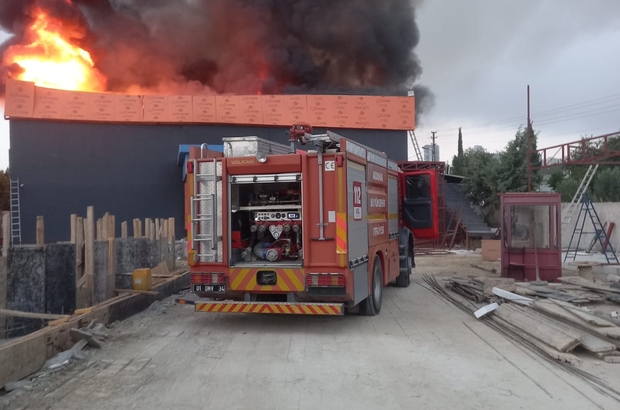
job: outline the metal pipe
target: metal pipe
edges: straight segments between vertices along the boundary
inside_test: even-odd
[[[205,146],[208,151],[208,144],[204,143],[202,144],[201,145],[201,159],[204,159],[204,152]]]

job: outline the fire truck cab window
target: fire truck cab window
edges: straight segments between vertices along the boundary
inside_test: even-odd
[[[407,186],[407,199],[430,199],[431,197],[430,175],[425,174],[423,175],[410,176],[406,178]]]

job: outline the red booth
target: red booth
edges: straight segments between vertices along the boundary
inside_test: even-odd
[[[517,281],[534,281],[538,279],[545,281],[553,281],[562,276],[561,207],[561,195],[553,193],[509,193],[500,195],[501,199],[502,237],[502,256],[501,260],[502,268],[502,277],[513,278]]]

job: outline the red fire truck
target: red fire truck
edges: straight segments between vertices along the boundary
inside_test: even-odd
[[[414,262],[414,237],[433,238],[438,236],[435,170],[404,172],[383,153],[331,132],[314,136],[310,125],[300,124],[289,129],[290,146],[252,137],[223,138],[224,153],[217,153],[204,146],[191,154],[187,165],[186,200],[188,251],[192,289],[199,299],[178,301],[194,304],[197,312],[289,314],[312,315],[342,315],[347,311],[376,316],[381,310],[384,287],[390,284],[408,288]],[[298,150],[299,144],[308,150]]]

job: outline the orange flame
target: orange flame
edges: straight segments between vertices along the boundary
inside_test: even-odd
[[[4,63],[8,66],[15,64],[21,68],[20,72],[13,77],[19,80],[33,82],[38,86],[75,91],[105,91],[106,85],[106,79],[95,67],[89,52],[70,43],[59,30],[62,26],[61,22],[55,21],[39,9],[36,13],[36,19],[28,29],[25,38],[30,39],[31,44],[11,46],[5,54]]]

